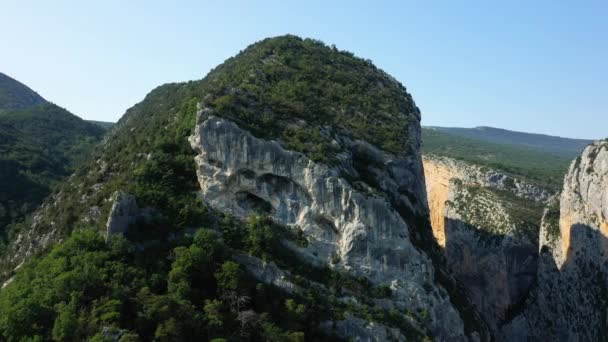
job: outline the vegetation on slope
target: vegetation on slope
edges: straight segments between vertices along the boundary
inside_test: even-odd
[[[537,244],[540,225],[543,212],[543,204],[519,197],[509,191],[483,187],[476,185],[466,185],[461,182],[456,182],[455,198],[448,204],[452,210],[461,215],[464,222],[476,228],[476,232],[490,243],[500,243],[505,235],[509,235],[517,239],[533,244]]]
[[[0,72],[0,112],[7,110],[19,109],[26,108],[45,103],[46,101],[38,94],[23,84]]]
[[[422,135],[422,153],[448,157],[503,171],[514,176],[553,191],[559,191],[571,159],[553,154],[524,148],[513,145],[497,144],[450,134],[427,128],[423,128]]]
[[[0,234],[7,224],[17,221],[36,208],[51,191],[52,187],[74,171],[78,163],[85,159],[104,133],[103,129],[84,121],[62,108],[50,103],[45,103],[31,107],[17,110],[0,112]]]
[[[304,40],[294,36],[284,36],[279,39],[268,39],[249,47],[236,57],[228,60],[210,74],[209,79],[212,88],[205,100],[205,104],[214,108],[217,114],[234,120],[244,128],[261,137],[281,140],[291,149],[304,152],[316,160],[330,162],[335,149],[331,142],[332,129],[338,129],[356,139],[363,139],[392,153],[401,153],[410,147],[407,131],[408,124],[419,119],[419,111],[412,99],[401,84],[374,66],[370,61],[357,58],[351,53],[327,47],[322,42],[308,39]]]
[[[0,293],[0,335],[7,341],[35,340],[74,341],[78,340],[107,341],[111,335],[120,336],[120,341],[178,341],[209,340],[215,337],[275,341],[302,341],[309,326],[305,321],[319,318],[308,314],[307,307],[279,294],[275,290],[252,281],[237,264],[228,259],[229,253],[209,230],[200,230],[192,237],[186,237],[174,242],[166,242],[142,253],[136,252],[135,246],[122,237],[116,237],[107,243],[97,234],[90,230],[76,233],[46,256],[29,263],[17,276],[13,284]],[[272,320],[279,321],[288,331],[275,325]],[[274,308],[273,315],[265,312],[268,307]]]
[[[85,120],[88,122],[96,125],[106,130],[110,129],[114,124],[113,122],[100,121],[90,120]]]

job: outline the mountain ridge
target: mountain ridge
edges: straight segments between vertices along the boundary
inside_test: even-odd
[[[594,141],[590,139],[584,139],[568,138],[546,134],[523,132],[487,126],[479,126],[471,128],[432,126],[424,126],[423,128],[439,131],[463,137],[471,138],[499,144],[514,145],[524,147],[543,152],[548,152],[573,159],[580,154],[585,147]]]

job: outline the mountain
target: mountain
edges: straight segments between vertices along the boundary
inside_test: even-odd
[[[26,108],[42,104],[46,102],[42,97],[25,85],[0,72],[0,111]]]
[[[64,109],[46,101],[26,86],[0,73],[1,86],[0,95],[0,119],[0,234],[8,233],[5,228],[10,223],[19,221],[35,209],[50,192],[52,187],[72,173],[78,163],[84,159],[104,134],[104,130],[77,117]]]
[[[548,154],[552,154],[561,157],[567,158],[571,160],[577,157],[587,145],[593,142],[592,140],[580,139],[573,139],[541,134],[528,133],[513,131],[497,128],[481,126],[482,127],[468,128],[440,127],[434,127],[430,126],[425,128],[432,130],[451,134],[452,135],[479,140],[496,144],[512,145]]]
[[[0,294],[0,334],[4,339],[79,340],[208,340],[212,339],[290,341],[315,340],[489,340],[488,330],[462,288],[449,273],[443,253],[435,241],[429,219],[420,149],[420,112],[404,86],[369,62],[315,40],[284,36],[259,41],[214,69],[201,81],[161,85],[125,113],[93,156],[51,195],[34,215],[34,221],[16,226],[14,237],[0,258],[0,275],[7,280]]]
[[[544,187],[553,191],[558,191],[561,187],[564,176],[571,161],[576,158],[577,154],[572,155],[565,150],[555,153],[553,147],[542,149],[538,147],[533,148],[528,145],[512,142],[508,143],[498,142],[491,142],[480,137],[470,137],[463,134],[456,134],[452,131],[469,132],[475,132],[477,129],[456,129],[422,128],[422,150],[424,154],[430,154],[459,160],[476,165],[498,170],[504,173]],[[535,137],[541,135],[513,132],[513,137],[522,135]],[[568,139],[549,137],[553,139],[569,141]],[[581,145],[580,150],[586,145]],[[503,132],[511,131],[497,130]]]

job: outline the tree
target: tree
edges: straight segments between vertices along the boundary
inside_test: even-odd
[[[76,340],[78,331],[79,330],[78,313],[77,315],[75,304],[71,301],[69,304],[61,303],[57,305],[56,309],[58,313],[54,323],[52,334],[53,340],[58,341],[67,341]]]

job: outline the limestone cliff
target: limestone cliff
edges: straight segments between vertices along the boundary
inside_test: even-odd
[[[307,247],[289,246],[298,252],[303,261],[316,265],[328,265],[358,277],[365,277],[378,286],[389,286],[392,290],[392,306],[401,311],[414,310],[428,312],[433,336],[438,340],[461,340],[465,338],[464,323],[443,286],[437,282],[433,262],[414,242],[426,227],[415,225],[425,221],[426,209],[422,170],[418,154],[395,156],[384,152],[362,141],[355,141],[343,136],[333,136],[334,142],[345,151],[337,165],[329,166],[313,162],[303,154],[287,150],[277,142],[258,139],[228,120],[214,116],[212,108],[205,108],[200,111],[197,127],[190,141],[197,154],[198,175],[202,198],[214,208],[243,218],[255,211],[269,215],[278,223],[303,231],[308,241]],[[418,127],[413,127],[410,133],[416,136]],[[367,163],[356,163],[365,159]]]
[[[543,204],[551,195],[541,188],[524,182],[502,173],[448,158],[428,155],[423,158],[428,200],[434,236],[443,248],[450,269],[463,284],[470,298],[495,334],[511,310],[525,300],[536,280],[538,227],[540,223]]]
[[[541,234],[540,257],[538,273],[538,286],[522,311],[504,329],[502,337],[506,340],[544,339],[562,341],[599,341],[608,339],[607,311],[608,297],[608,261],[607,257],[608,237],[608,141],[598,141],[587,147],[579,158],[572,163],[564,180],[564,185],[559,200],[550,205],[544,215]]]

